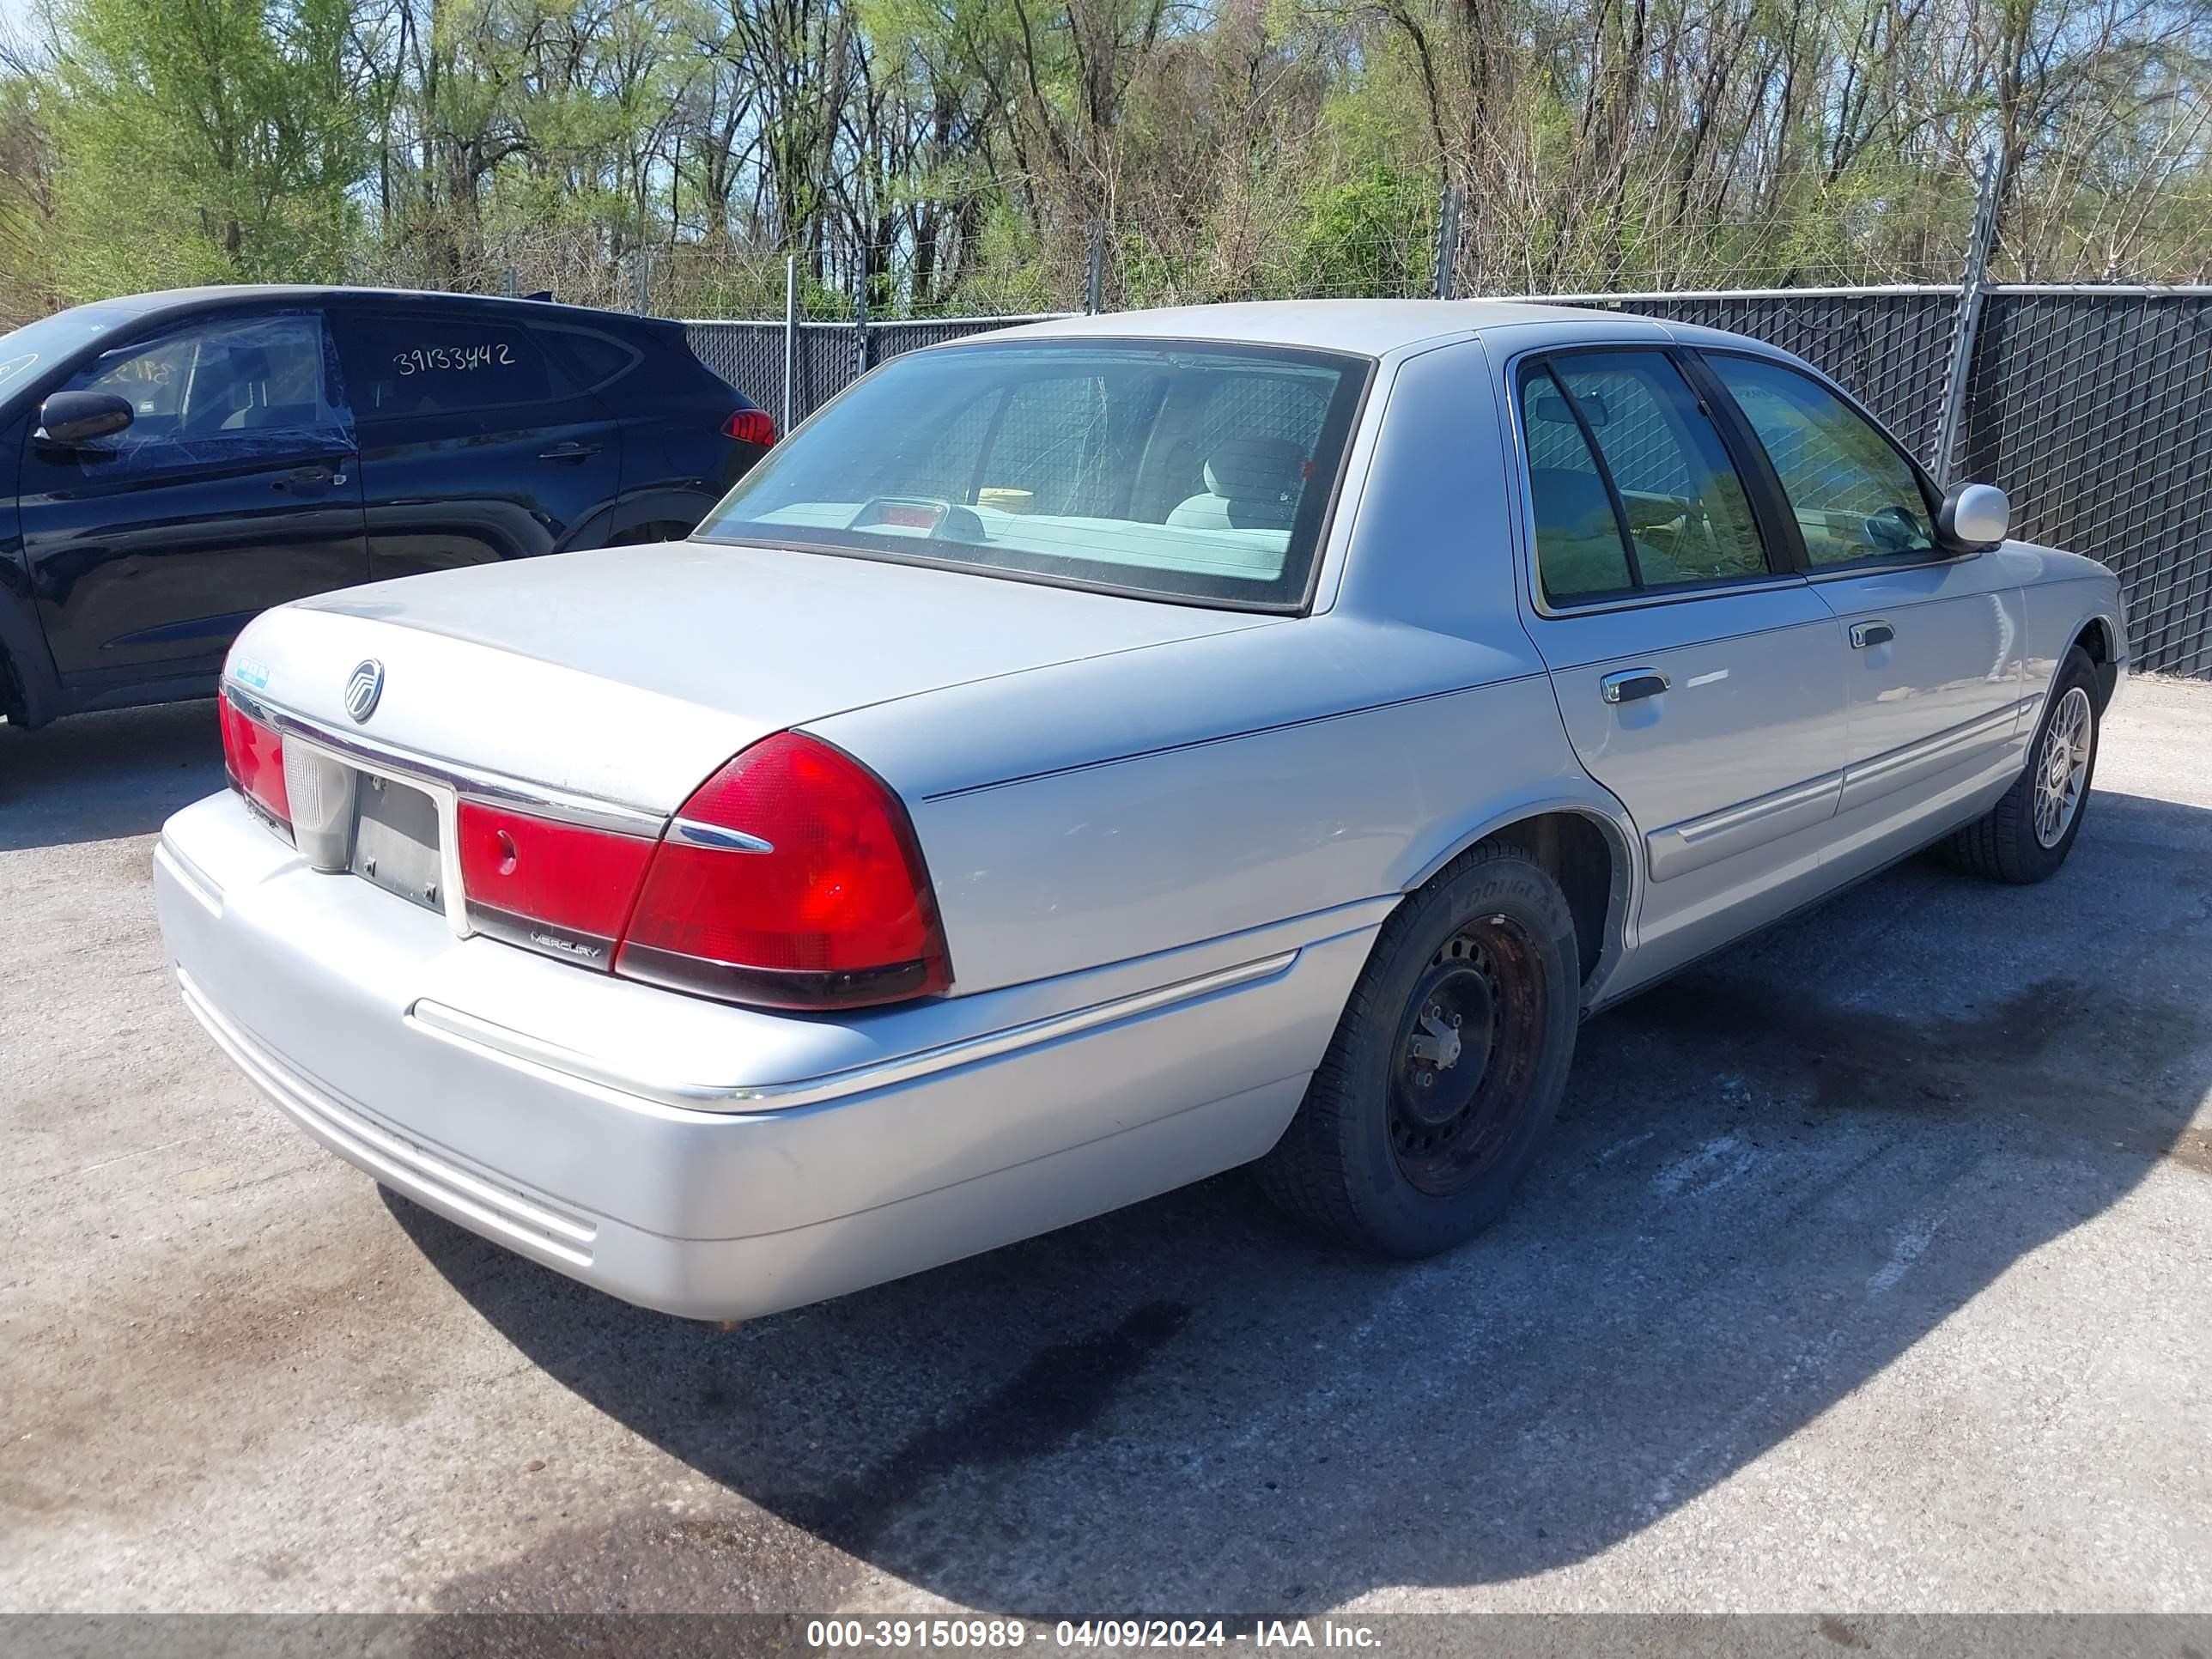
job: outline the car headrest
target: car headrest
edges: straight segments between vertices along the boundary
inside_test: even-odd
[[[1296,498],[1302,485],[1307,458],[1299,447],[1289,441],[1273,438],[1231,439],[1217,447],[1203,464],[1203,477],[1211,495],[1232,502],[1280,501]]]
[[[272,375],[273,368],[270,352],[264,346],[233,344],[228,352],[229,371],[234,381],[264,382]]]

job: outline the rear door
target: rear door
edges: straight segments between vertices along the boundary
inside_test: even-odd
[[[1920,813],[1961,781],[2002,763],[2014,737],[2024,689],[2025,599],[1995,558],[1957,556],[1936,543],[1936,492],[1902,450],[1875,422],[1815,378],[1770,358],[1714,351],[1703,358],[1756,434],[1774,468],[1814,590],[1832,611],[1845,645],[1848,706],[1845,766],[1838,811],[1863,817],[1869,829]]]
[[[1777,548],[1771,497],[1747,484],[1748,439],[1702,397],[1676,355],[1661,348],[1560,350],[1520,360],[1515,373],[1516,416],[1525,446],[1532,547],[1529,630],[1548,668],[1567,732],[1585,769],[1627,805],[1642,837],[1648,883],[1639,919],[1638,963],[1662,972],[1800,901],[1818,864],[1819,831],[1836,809],[1844,755],[1843,664],[1833,617]]]
[[[104,439],[67,448],[40,440],[31,421],[21,452],[21,524],[28,567],[56,667],[77,692],[214,672],[232,636],[261,609],[362,580],[368,575],[353,426],[319,312],[301,308],[218,313],[161,327],[101,353],[67,379],[66,388],[121,395],[135,407],[133,424]]]
[[[380,578],[596,545],[622,488],[622,424],[575,384],[523,319],[502,307],[394,302],[334,309],[332,320],[358,422],[370,569]]]

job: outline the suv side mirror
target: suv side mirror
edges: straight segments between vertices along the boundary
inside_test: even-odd
[[[1955,548],[1977,549],[1993,546],[2005,540],[2009,526],[2009,502],[2003,491],[1990,484],[1969,483],[1954,486],[1945,497],[1938,515],[1937,530],[1943,541]]]
[[[36,440],[63,447],[76,447],[128,428],[135,418],[135,409],[126,399],[114,394],[81,391],[64,391],[50,395],[40,407]]]

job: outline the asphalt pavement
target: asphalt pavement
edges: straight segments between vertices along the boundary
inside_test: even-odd
[[[1042,1613],[1247,1610],[2212,1610],[2212,684],[2136,680],[2112,715],[2085,829],[2067,869],[2044,887],[2008,890],[1911,861],[1589,1025],[1550,1154],[1504,1224],[1455,1255],[1411,1267],[1348,1260],[1278,1218],[1237,1176],[878,1290],[726,1331],[630,1309],[476,1240],[323,1154],[256,1096],[183,1010],[151,916],[149,856],[161,817],[222,781],[210,703],[0,730],[0,1609],[920,1610],[947,1607]]]

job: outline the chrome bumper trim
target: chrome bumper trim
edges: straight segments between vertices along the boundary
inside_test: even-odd
[[[1050,1042],[1287,973],[1300,952],[1292,950],[1137,994],[870,1064],[788,1083],[702,1084],[640,1077],[574,1050],[426,999],[417,999],[406,1015],[410,1025],[437,1039],[501,1060],[553,1074],[556,1080],[594,1085],[654,1103],[696,1111],[731,1114],[787,1109],[853,1096]]]

